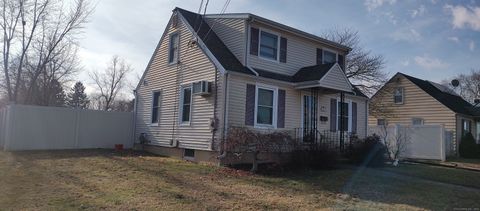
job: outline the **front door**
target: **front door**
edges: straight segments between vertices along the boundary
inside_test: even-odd
[[[306,142],[312,142],[315,140],[317,129],[317,98],[313,96],[309,95],[303,95],[302,100],[302,133],[303,141]]]

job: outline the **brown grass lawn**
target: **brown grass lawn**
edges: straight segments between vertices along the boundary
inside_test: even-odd
[[[324,171],[302,171],[279,176],[267,176],[251,175],[225,168],[193,163],[141,153],[125,152],[120,153],[106,150],[78,150],[68,151],[16,152],[18,153],[0,152],[0,210],[79,210],[83,209],[90,210],[104,209],[113,210],[215,210],[224,209],[247,210],[269,209],[292,210],[336,209],[429,209],[480,208],[480,173],[476,172],[421,165],[405,165],[397,168],[371,169],[346,168]]]

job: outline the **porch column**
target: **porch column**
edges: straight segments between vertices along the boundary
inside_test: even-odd
[[[339,121],[340,127],[339,126],[340,142],[340,148],[343,152],[344,148],[344,130],[345,132],[344,124],[344,120],[343,116],[345,112],[344,110],[344,106],[343,106],[345,99],[345,94],[342,90],[342,92],[340,92],[340,111],[339,116],[341,116],[341,117]]]

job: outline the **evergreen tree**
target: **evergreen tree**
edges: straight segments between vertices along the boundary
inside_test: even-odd
[[[88,106],[90,102],[85,92],[85,88],[83,84],[81,82],[77,82],[68,94],[67,99],[67,106],[71,107],[76,108],[86,109]]]
[[[43,90],[45,91],[45,95],[51,100],[48,100],[47,106],[63,107],[66,103],[66,96],[62,86],[58,80],[53,80],[48,90]]]

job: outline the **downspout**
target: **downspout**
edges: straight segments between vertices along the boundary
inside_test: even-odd
[[[134,146],[136,142],[135,138],[136,134],[136,125],[137,109],[137,102],[138,104],[137,91],[135,90],[133,90],[134,98],[134,102],[133,119],[133,129],[132,138]]]
[[[245,64],[244,66],[248,68],[249,70],[255,74],[255,76],[259,76],[258,72],[255,71],[249,64],[249,50],[250,38],[249,40],[250,32],[250,23],[255,19],[251,18],[247,18],[249,19],[245,20],[245,56],[244,62]]]
[[[224,84],[224,90],[223,109],[223,122],[222,135],[222,139],[224,143],[223,150],[222,148],[222,153],[216,158],[218,159],[222,159],[226,157],[227,155],[227,148],[226,129],[228,124],[227,121],[227,107],[228,83],[228,72],[225,73]]]
[[[365,110],[366,114],[365,125],[365,137],[368,136],[368,129],[369,125],[368,127],[369,111],[369,99],[368,99],[364,101],[366,102]]]
[[[218,95],[217,97],[218,91],[218,70],[219,69],[215,68],[215,91],[214,95],[215,95],[214,101],[213,118],[213,122],[211,122],[212,126],[212,134],[211,145],[210,149],[212,149],[214,148],[215,138],[215,134],[217,130],[217,114],[216,116],[217,107]]]

